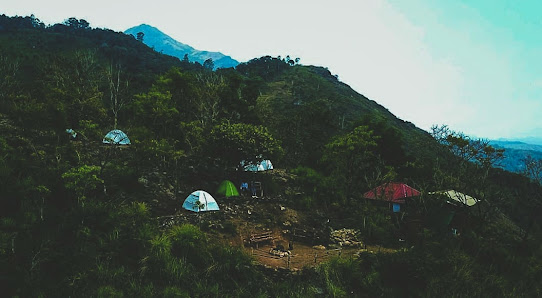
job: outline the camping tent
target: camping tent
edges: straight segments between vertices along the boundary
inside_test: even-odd
[[[260,161],[257,165],[248,164],[250,165],[244,165],[247,163],[243,160],[241,163],[242,168],[243,166],[244,171],[255,172],[271,170],[273,169],[273,166],[270,160],[264,160]]]
[[[123,131],[116,129],[107,133],[103,140],[103,143],[106,144],[123,145],[127,145],[131,144],[130,140],[126,134]]]
[[[217,190],[217,193],[222,195],[226,197],[239,196],[239,193],[236,187],[232,182],[228,180],[225,180],[221,182]]]
[[[365,198],[370,199],[387,201],[400,204],[405,202],[405,198],[409,197],[418,196],[421,194],[419,191],[403,183],[397,183],[391,182],[379,186],[367,192],[362,196]]]
[[[67,134],[68,133],[72,138],[73,139],[75,139],[77,136],[77,131],[76,133],[73,129],[69,128],[71,129],[67,129],[65,130]]]
[[[198,190],[191,193],[185,200],[182,206],[184,209],[196,212],[203,211],[208,211],[219,210],[219,207],[214,198],[210,194],[202,190]]]
[[[444,195],[449,199],[455,202],[452,202],[448,201],[448,203],[451,203],[458,202],[470,207],[471,206],[475,205],[478,201],[477,199],[463,193],[453,190],[450,190],[446,191],[439,191],[431,193],[429,194],[440,194]]]

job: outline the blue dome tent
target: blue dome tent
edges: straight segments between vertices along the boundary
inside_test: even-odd
[[[105,144],[122,145],[127,145],[131,144],[131,142],[127,135],[122,131],[117,129],[116,129],[107,133],[103,140],[104,145]]]

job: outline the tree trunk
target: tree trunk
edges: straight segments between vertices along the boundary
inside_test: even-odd
[[[44,219],[43,213],[44,205],[44,199],[42,196],[42,204],[40,210],[40,218],[42,222]]]
[[[11,242],[11,250],[14,255],[15,253],[15,242],[16,234],[12,237]]]

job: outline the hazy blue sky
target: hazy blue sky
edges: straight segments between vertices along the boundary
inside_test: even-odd
[[[326,66],[343,81],[359,92],[387,107],[392,113],[425,129],[434,124],[447,124],[453,129],[475,136],[492,138],[507,137],[542,136],[542,54],[542,0],[509,1],[503,0],[335,0],[285,0],[269,1],[247,0],[152,1],[96,0],[92,1],[38,0],[19,0],[1,4],[0,12],[10,16],[34,14],[47,24],[58,23],[72,16],[85,19],[94,27],[104,27],[119,31],[144,23],[154,26],[176,39],[198,49],[220,51],[242,61],[265,55],[301,57],[301,63]]]

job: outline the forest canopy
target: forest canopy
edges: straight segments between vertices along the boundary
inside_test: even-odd
[[[64,23],[46,26],[37,18],[0,16],[0,282],[6,296],[286,296],[536,296],[541,294],[542,264],[541,226],[542,192],[536,160],[529,160],[531,174],[524,176],[495,168],[505,153],[482,139],[472,138],[438,125],[429,133],[395,117],[385,108],[351,89],[325,68],[299,64],[299,59],[263,56],[230,68],[213,70],[212,61],[202,65],[155,52],[134,37],[106,29],[92,28],[88,21],[69,17]],[[360,244],[386,249],[378,252],[358,247],[355,253],[330,258],[295,271],[279,272],[260,265],[242,240],[247,231],[265,228],[286,239],[296,228],[328,248],[333,247],[331,232],[347,228],[355,230]],[[229,201],[216,198],[225,208],[209,214],[192,213],[181,208],[185,198],[197,188],[212,191],[226,178],[238,182],[261,182],[261,195],[245,195]],[[390,182],[407,183],[421,192],[395,212],[387,202],[366,199],[363,193]],[[454,189],[478,199],[475,206],[454,205],[434,192]],[[263,173],[244,172],[240,163],[257,164],[263,160],[272,160],[275,170]],[[107,132],[120,129],[130,138],[130,146],[104,142]]]

